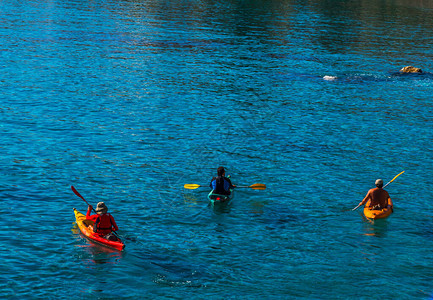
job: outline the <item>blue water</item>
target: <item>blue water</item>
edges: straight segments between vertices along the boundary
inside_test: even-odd
[[[432,164],[433,52],[430,35],[433,27],[433,5],[427,1],[188,1],[34,1],[1,1],[0,6],[0,153],[0,298],[21,299],[103,299],[184,298],[391,299],[429,299],[433,293]],[[71,192],[71,184],[93,205],[104,200],[116,220],[127,248],[121,253],[91,244],[77,231],[72,207],[85,212],[87,204]],[[388,219],[373,222],[363,219],[362,210],[352,211],[378,177],[387,182],[403,170],[407,171],[387,187],[396,209]],[[267,184],[267,190],[238,189],[232,203],[225,207],[209,207],[206,185],[222,164],[236,185]],[[398,75],[399,69],[410,64],[425,70],[424,75]],[[193,191],[182,188],[187,182],[206,186]]]

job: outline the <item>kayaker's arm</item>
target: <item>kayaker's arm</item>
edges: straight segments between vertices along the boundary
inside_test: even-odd
[[[229,177],[231,176],[225,178],[226,180],[229,184],[229,190],[234,188],[235,187],[232,183]]]
[[[361,201],[357,207],[359,207],[365,204],[370,198],[370,191],[369,191],[362,201]]]
[[[113,228],[114,226],[114,231],[118,231],[119,229],[112,215],[110,213],[110,217]]]
[[[393,210],[393,203],[388,193],[388,198],[387,202],[388,200],[388,205],[387,206]]]
[[[88,209],[86,215],[86,219],[90,219],[91,213],[91,212],[93,208],[90,204],[88,207]]]

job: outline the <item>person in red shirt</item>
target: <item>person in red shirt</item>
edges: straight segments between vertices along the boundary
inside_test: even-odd
[[[117,236],[112,232],[119,230],[119,229],[112,215],[108,213],[108,209],[104,202],[99,202],[95,210],[96,215],[90,215],[93,208],[91,205],[89,205],[86,216],[86,219],[94,221],[94,226],[93,231],[103,237],[110,240],[118,240]]]

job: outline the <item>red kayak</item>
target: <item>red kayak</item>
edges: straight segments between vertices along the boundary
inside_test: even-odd
[[[86,216],[74,208],[75,218],[76,216],[76,222],[82,234],[84,235],[90,240],[97,243],[107,247],[122,251],[124,249],[125,245],[122,241],[118,240],[119,241],[112,241],[108,240],[101,236],[95,233],[93,230],[94,221],[86,219]]]

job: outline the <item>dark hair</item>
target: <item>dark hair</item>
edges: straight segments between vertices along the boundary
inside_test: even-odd
[[[218,167],[217,172],[218,176],[224,176],[222,175],[226,172],[225,171],[224,167],[220,166],[222,167]]]

